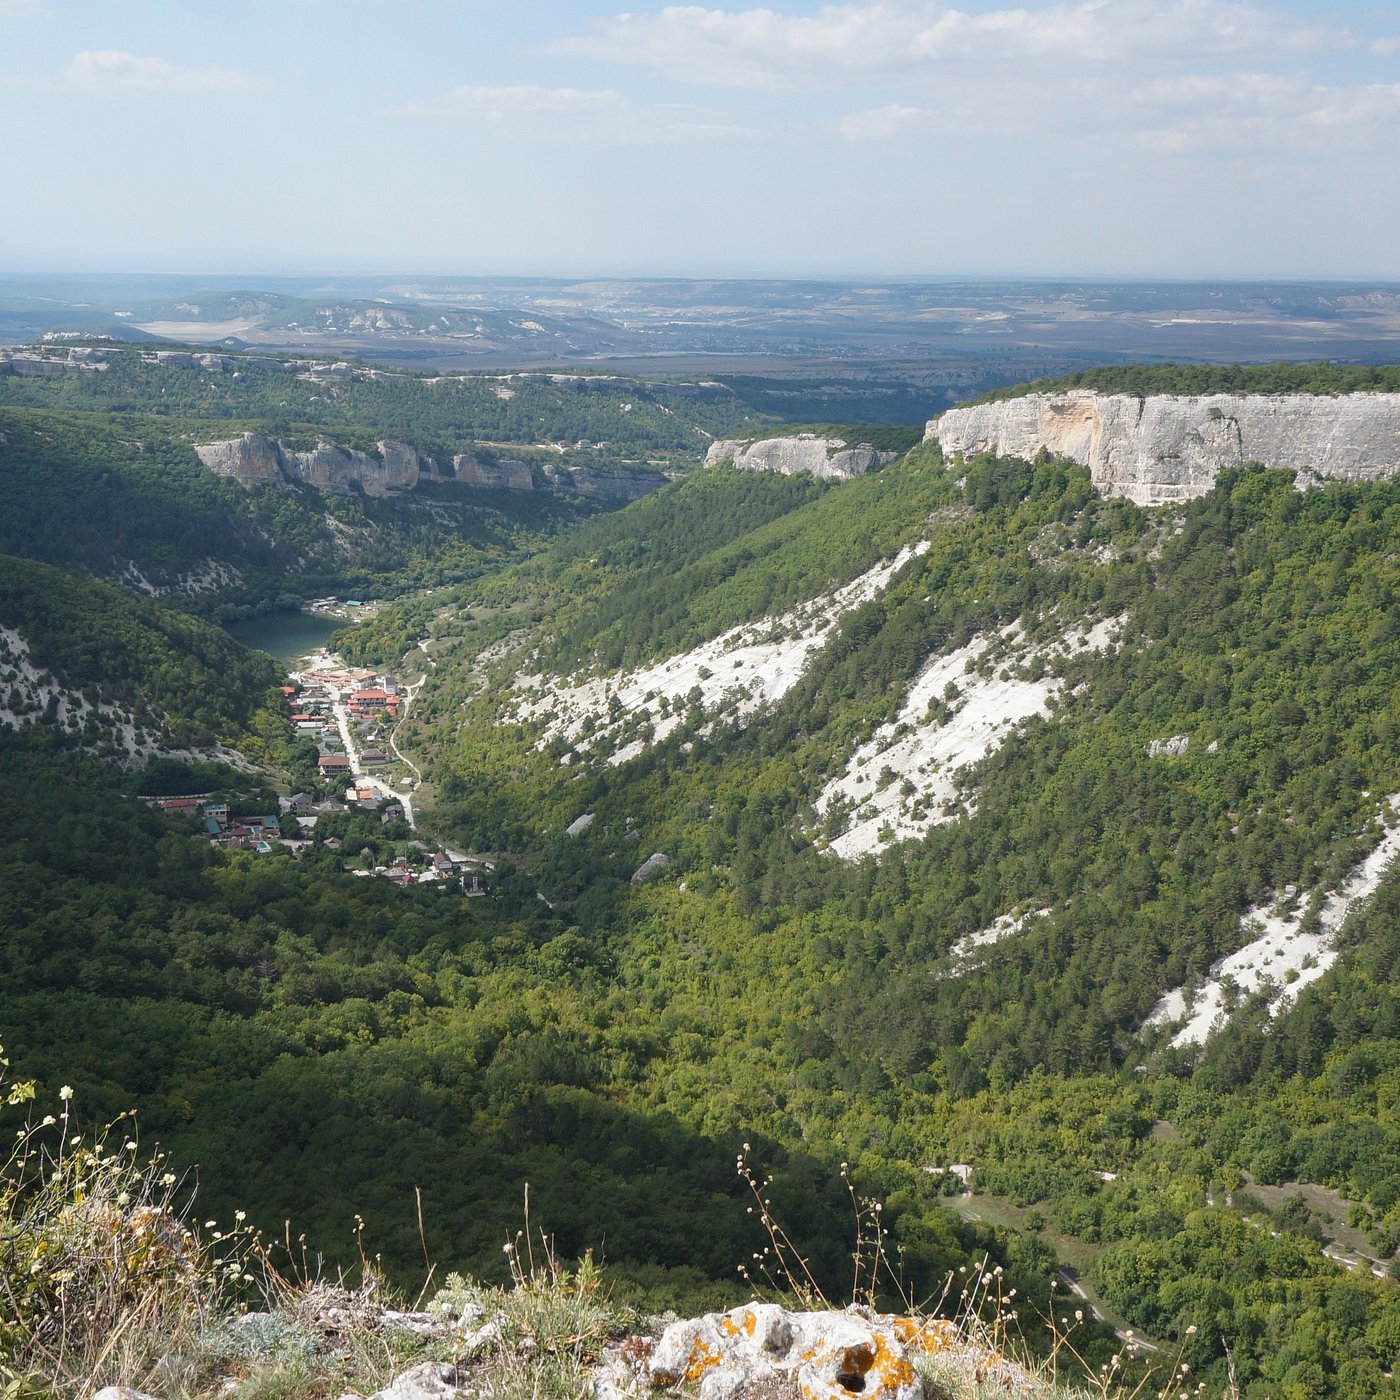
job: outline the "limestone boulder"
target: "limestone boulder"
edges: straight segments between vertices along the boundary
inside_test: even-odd
[[[450,1363],[438,1362],[425,1362],[398,1376],[389,1386],[374,1393],[368,1400],[456,1400],[471,1393],[466,1374]]]
[[[657,1388],[697,1387],[700,1400],[775,1400],[781,1396],[818,1400],[922,1400],[923,1388],[914,1363],[918,1355],[943,1353],[982,1377],[1024,1384],[1027,1373],[985,1348],[969,1342],[953,1323],[878,1314],[865,1308],[792,1313],[776,1304],[754,1302],[732,1310],[671,1324],[654,1346],[635,1337],[608,1352],[594,1382],[594,1400],[623,1400]]]

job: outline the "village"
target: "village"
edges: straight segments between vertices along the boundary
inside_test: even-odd
[[[485,896],[491,863],[433,846],[419,839],[411,795],[420,775],[394,746],[392,731],[413,695],[391,674],[344,666],[339,657],[323,649],[309,658],[281,689],[297,762],[292,771],[305,774],[314,790],[277,795],[277,811],[249,815],[235,796],[209,794],[150,798],[158,809],[200,824],[212,844],[224,849],[268,854],[280,848],[299,855],[309,849],[337,854],[346,873],[403,885],[430,885],[475,897]],[[309,766],[314,744],[314,770]]]

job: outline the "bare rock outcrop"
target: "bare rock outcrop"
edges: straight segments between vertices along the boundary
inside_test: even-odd
[[[30,377],[54,377],[104,371],[109,367],[100,350],[93,347],[72,346],[64,349],[0,349],[0,374]]]
[[[471,454],[457,454],[453,460],[454,472],[457,480],[470,487],[481,489],[502,489],[518,491],[530,491],[534,489],[533,475],[525,463],[514,460],[491,461]]]
[[[924,440],[937,440],[946,456],[988,451],[1032,459],[1042,449],[1088,466],[1096,486],[1104,495],[1125,497],[1144,507],[1195,497],[1210,490],[1219,471],[1249,462],[1296,470],[1321,479],[1376,480],[1400,473],[1400,394],[1151,396],[1107,395],[1089,389],[1053,394],[1028,394],[1015,399],[951,409],[929,423]]]
[[[970,1340],[952,1322],[879,1314],[859,1306],[843,1311],[794,1312],[772,1303],[751,1303],[729,1311],[671,1324],[650,1352],[627,1343],[606,1353],[593,1385],[594,1400],[637,1400],[661,1388],[698,1387],[700,1400],[743,1400],[747,1397],[791,1395],[797,1400],[848,1400],[855,1394],[866,1400],[922,1400],[924,1390],[914,1363],[920,1355],[941,1357],[950,1371],[997,1386],[1000,1392],[1033,1395],[1043,1390],[1023,1369]]]
[[[216,474],[233,479],[245,487],[263,484],[290,485],[290,480],[284,472],[282,453],[279,444],[248,431],[236,439],[195,446],[194,450],[202,463]]]
[[[756,441],[716,440],[706,454],[705,466],[712,466],[729,459],[740,470],[769,471],[790,475],[806,472],[818,478],[849,479],[887,465],[900,454],[879,450],[867,444],[848,445],[842,440],[805,433],[791,436],[767,438]]]
[[[386,441],[376,443],[376,452],[372,454],[321,443],[309,451],[293,450],[282,443],[248,432],[237,439],[195,446],[195,451],[204,465],[217,474],[237,481],[246,487],[262,484],[290,486],[302,483],[329,492],[347,492],[357,488],[369,496],[381,497],[390,493],[414,490],[422,478],[437,479],[436,462],[409,445]]]
[[[1190,746],[1190,738],[1182,734],[1162,739],[1155,739],[1149,742],[1146,750],[1148,757],[1153,758],[1161,756],[1172,757],[1178,757],[1187,753]]]
[[[666,485],[671,478],[663,472],[613,470],[585,465],[561,469],[550,464],[544,468],[545,476],[556,490],[599,501],[630,501],[638,499]]]
[[[323,442],[307,451],[256,434],[246,433],[235,439],[198,445],[194,449],[202,463],[214,472],[248,487],[265,484],[284,486],[307,485],[332,493],[359,490],[372,498],[412,491],[424,480],[455,479],[470,487],[528,491],[536,488],[531,468],[521,461],[488,461],[467,453],[453,456],[451,473],[441,472],[436,459],[407,444],[381,440],[372,454]],[[664,472],[615,470],[587,465],[563,468],[550,464],[543,469],[549,486],[560,492],[601,501],[632,501],[650,493],[671,480]]]

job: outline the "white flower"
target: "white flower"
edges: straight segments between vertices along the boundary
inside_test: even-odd
[[[234,1215],[235,1221],[241,1223],[247,1219],[246,1211],[242,1210],[237,1210]]]
[[[116,1203],[120,1206],[125,1206],[129,1204],[131,1199],[129,1193],[125,1192],[120,1192],[116,1198]]]
[[[63,1085],[59,1091],[59,1098],[66,1102],[72,1099],[74,1095],[74,1089],[69,1085]]]
[[[159,1184],[164,1187],[169,1187],[175,1184],[176,1178],[174,1173],[168,1172],[161,1176]]]
[[[42,1126],[50,1126],[56,1124],[56,1118],[52,1115],[47,1115],[42,1122]]]

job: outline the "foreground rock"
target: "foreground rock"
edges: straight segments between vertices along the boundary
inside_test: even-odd
[[[707,467],[729,459],[740,470],[767,471],[790,475],[805,472],[819,478],[849,479],[879,468],[895,460],[899,453],[878,450],[867,444],[848,445],[842,440],[808,433],[749,442],[734,440],[720,440],[712,443],[704,462]]]
[[[653,1349],[633,1338],[607,1353],[594,1384],[594,1400],[623,1400],[659,1387],[699,1386],[700,1400],[773,1400],[784,1395],[816,1400],[922,1400],[923,1388],[914,1360],[921,1356],[937,1357],[954,1368],[1022,1395],[1039,1394],[1039,1384],[1023,1369],[967,1339],[952,1322],[883,1315],[860,1307],[844,1311],[790,1312],[775,1304],[751,1303],[727,1312],[676,1323],[668,1327]]]
[[[1400,473],[1400,394],[1151,396],[1105,395],[1090,389],[1054,394],[1029,394],[1010,400],[952,409],[929,423],[925,440],[937,440],[946,456],[990,451],[1030,459],[1043,449],[1088,466],[1095,484],[1104,495],[1125,497],[1144,507],[1190,498],[1209,492],[1219,471],[1251,462],[1308,473],[1319,478],[1372,481]]]

